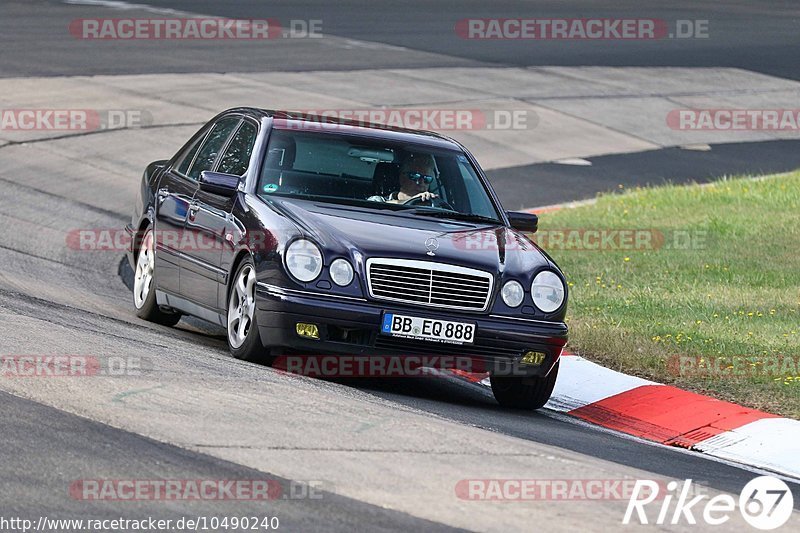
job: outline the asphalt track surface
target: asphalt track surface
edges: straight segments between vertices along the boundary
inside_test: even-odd
[[[174,506],[166,508],[161,501],[113,502],[97,505],[76,499],[54,502],[54,495],[59,495],[86,471],[130,472],[129,477],[141,478],[180,479],[267,480],[279,484],[288,496],[291,481],[198,453],[167,445],[4,393],[0,393],[5,415],[0,423],[3,439],[4,455],[15,458],[14,467],[3,471],[3,492],[8,495],[2,499],[3,516],[38,517],[44,514],[50,518],[81,517],[108,520],[121,518],[138,519],[150,516],[177,521],[186,515],[185,509]],[[418,530],[435,531],[451,531],[455,529],[401,513],[389,511],[319,490],[314,500],[295,501],[279,498],[270,503],[269,515],[279,517],[281,527],[291,531],[352,531],[362,529],[366,523],[372,531]],[[226,511],[242,516],[264,516],[264,502],[247,502]],[[191,509],[198,517],[219,515],[220,502],[200,502]],[[120,457],[128,458],[121,465]],[[87,506],[94,507],[87,514]]]
[[[324,33],[360,40],[397,46],[430,55],[413,57],[418,66],[489,63],[497,65],[530,66],[546,65],[735,67],[797,80],[800,39],[797,29],[800,6],[791,0],[765,2],[738,0],[725,2],[681,0],[677,1],[644,0],[635,2],[558,0],[540,1],[501,0],[488,3],[483,0],[380,2],[306,0],[217,2],[212,0],[155,0],[137,3],[204,14],[238,18],[276,18],[284,24],[293,19],[322,19]],[[275,46],[259,54],[236,54],[236,45],[224,43],[213,50],[201,43],[137,43],[121,52],[110,46],[102,53],[49,28],[48,19],[57,17],[62,2],[25,2],[10,0],[5,11],[30,13],[34,9],[41,23],[27,27],[16,26],[13,19],[4,16],[1,36],[5,52],[0,63],[2,76],[111,73],[306,70],[323,68],[354,69],[403,66],[402,54],[342,52],[322,55],[311,48],[286,54],[287,47]],[[613,41],[535,41],[466,41],[453,32],[456,21],[467,18],[505,18],[593,18],[616,17],[661,19],[670,23],[677,20],[708,20],[708,38],[632,41],[623,46]],[[28,46],[35,38],[41,46]]]
[[[797,31],[800,5],[790,0],[765,3],[747,0],[725,2],[724,10],[714,1],[537,1],[505,0],[488,4],[479,0],[457,2],[413,0],[409,2],[244,1],[239,2],[158,0],[144,2],[156,17],[170,17],[170,10],[233,18],[272,18],[288,26],[292,20],[320,20],[325,34],[341,37],[339,41],[322,43],[314,39],[277,39],[264,46],[232,41],[131,41],[123,43],[82,41],[65,32],[65,23],[79,18],[125,16],[125,10],[104,9],[104,0],[69,0],[74,6],[58,0],[7,0],[0,9],[0,77],[213,72],[248,72],[499,66],[611,66],[732,67],[800,81],[800,35]],[[598,192],[614,191],[619,183],[636,185],[699,182],[739,173],[788,171],[800,166],[800,141],[735,143],[721,151],[684,153],[668,148],[636,156],[607,156],[588,169],[548,163],[514,166],[489,173],[503,198],[512,209],[592,197]],[[708,38],[582,41],[464,40],[453,31],[457,21],[467,18],[505,18],[650,18],[665,21],[671,29],[679,20],[708,21]],[[536,182],[556,186],[530,191],[533,176]]]
[[[711,145],[710,151],[693,151],[674,147],[636,153],[609,155],[588,158],[592,166],[543,163],[490,170],[488,174],[504,205],[514,208],[526,206],[541,206],[592,198],[599,192],[609,192],[625,188],[666,184],[706,183],[727,176],[771,174],[791,171],[800,167],[800,142],[792,140],[773,141]]]
[[[185,320],[174,330],[136,320],[125,283],[131,274],[117,254],[84,254],[64,247],[64,227],[122,227],[132,206],[119,189],[134,191],[139,171],[131,161],[116,164],[114,153],[124,152],[126,131],[70,140],[0,147],[0,224],[0,336],[3,354],[58,353],[142,356],[153,366],[142,379],[102,378],[79,383],[55,380],[4,380],[0,391],[2,450],[0,504],[3,516],[116,517],[264,514],[264,507],[250,502],[167,504],[163,502],[77,502],[67,496],[67,486],[77,478],[238,479],[311,479],[302,464],[312,443],[347,453],[343,436],[352,421],[368,412],[384,424],[382,431],[445,464],[452,450],[426,449],[420,442],[444,440],[449,447],[474,445],[474,439],[509,439],[554,460],[577,461],[562,477],[578,477],[583,468],[605,468],[604,472],[698,479],[706,487],[736,494],[755,473],[690,453],[649,444],[583,425],[553,414],[509,412],[498,407],[487,390],[455,380],[430,379],[326,381],[288,378],[269,369],[236,361],[228,355],[222,333],[195,320]],[[3,6],[0,77],[209,71],[209,65],[225,64],[224,70],[344,69],[384,66],[474,65],[486,62],[521,65],[554,64],[736,66],[786,77],[797,77],[798,40],[795,3],[734,2],[719,16],[712,2],[635,3],[592,3],[590,9],[571,2],[535,4],[535,16],[609,16],[635,12],[641,16],[718,21],[726,38],[707,43],[688,41],[648,50],[648,42],[624,50],[581,46],[545,46],[534,55],[514,42],[474,48],[452,37],[453,18],[526,15],[534,6],[524,3],[460,2],[443,18],[441,3],[272,3],[267,14],[258,2],[148,2],[153,5],[233,17],[322,18],[328,31],[345,37],[406,47],[416,53],[358,47],[352,56],[339,50],[271,51],[262,57],[240,57],[234,48],[173,50],[165,43],[145,43],[124,52],[86,54],[79,46],[42,29],[61,2],[11,2]],[[267,511],[279,517],[286,530],[445,530],[459,520],[442,510],[441,520],[420,518],[432,515],[412,506],[368,503],[390,483],[390,458],[374,452],[385,444],[374,434],[362,442],[361,469],[368,474],[348,498],[335,482],[320,500],[272,501]],[[584,168],[542,165],[499,171],[492,177],[508,191],[519,185],[518,172],[568,173],[575,186],[554,191],[546,200],[560,201],[584,198],[611,186],[602,177],[660,167],[677,154],[661,151],[594,159],[596,183],[581,174]],[[750,145],[729,148],[698,175],[702,154],[682,151],[684,158],[673,173],[637,172],[646,180],[701,178],[735,170],[778,170],[796,167],[796,146]],[[574,508],[536,509],[543,525],[559,530]],[[475,516],[487,512],[467,501],[467,529],[490,529]],[[763,150],[774,165],[754,168],[747,150]],[[42,26],[15,27],[14,13],[42,19]],[[179,142],[155,134],[150,142],[152,152]],[[400,432],[385,415],[392,412],[409,424]],[[573,512],[590,520],[596,511],[584,504]],[[471,465],[461,461],[456,479],[470,476]],[[792,483],[796,509],[800,509],[800,485]],[[368,420],[356,432],[368,432],[376,422]],[[88,176],[69,167],[89,164]],[[307,440],[291,424],[312,432]],[[442,496],[443,509],[454,503]]]

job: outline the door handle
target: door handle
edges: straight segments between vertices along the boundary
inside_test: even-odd
[[[169,193],[168,189],[164,188],[160,188],[157,192],[157,198],[159,203],[162,203],[166,198],[169,194]]]
[[[196,217],[197,212],[199,211],[200,207],[197,203],[193,203],[189,205],[188,214],[188,218],[190,221],[194,221]]]

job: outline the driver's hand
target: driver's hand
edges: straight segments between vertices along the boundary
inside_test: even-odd
[[[421,201],[430,201],[435,198],[438,198],[438,195],[434,193],[427,191],[418,194],[411,198],[411,200],[419,199]]]

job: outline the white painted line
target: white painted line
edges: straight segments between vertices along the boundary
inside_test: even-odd
[[[556,204],[541,206],[526,209],[524,210],[530,212],[545,211],[550,211],[562,209],[566,209],[575,208],[588,205],[594,205],[597,201],[596,197],[589,199],[565,203],[560,204]]]
[[[561,159],[553,161],[553,163],[562,165],[579,166],[590,166],[593,164],[589,160],[581,158],[564,158],[566,159]]]
[[[699,151],[704,152],[711,151],[712,147],[708,144],[688,144],[679,146],[680,149],[690,151]]]
[[[145,4],[140,4],[114,0],[63,0],[65,4],[102,7],[121,10],[140,10],[158,14],[164,14],[196,17],[197,15],[183,11],[167,8],[160,8]]]

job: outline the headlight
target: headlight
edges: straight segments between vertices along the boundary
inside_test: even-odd
[[[335,284],[343,287],[348,285],[352,282],[354,275],[353,268],[347,260],[339,258],[333,261],[329,269],[331,278]]]
[[[323,265],[323,260],[322,255],[318,247],[311,241],[304,239],[297,239],[287,248],[285,260],[287,268],[294,277],[303,282],[309,282],[315,279],[320,275]]]
[[[560,278],[554,272],[545,270],[536,275],[533,281],[531,290],[534,303],[538,309],[546,313],[550,313],[555,311],[560,308],[564,300],[564,286]]]
[[[514,308],[518,307],[522,303],[524,295],[524,289],[520,283],[512,280],[507,282],[503,287],[501,293],[502,299],[509,307]]]

